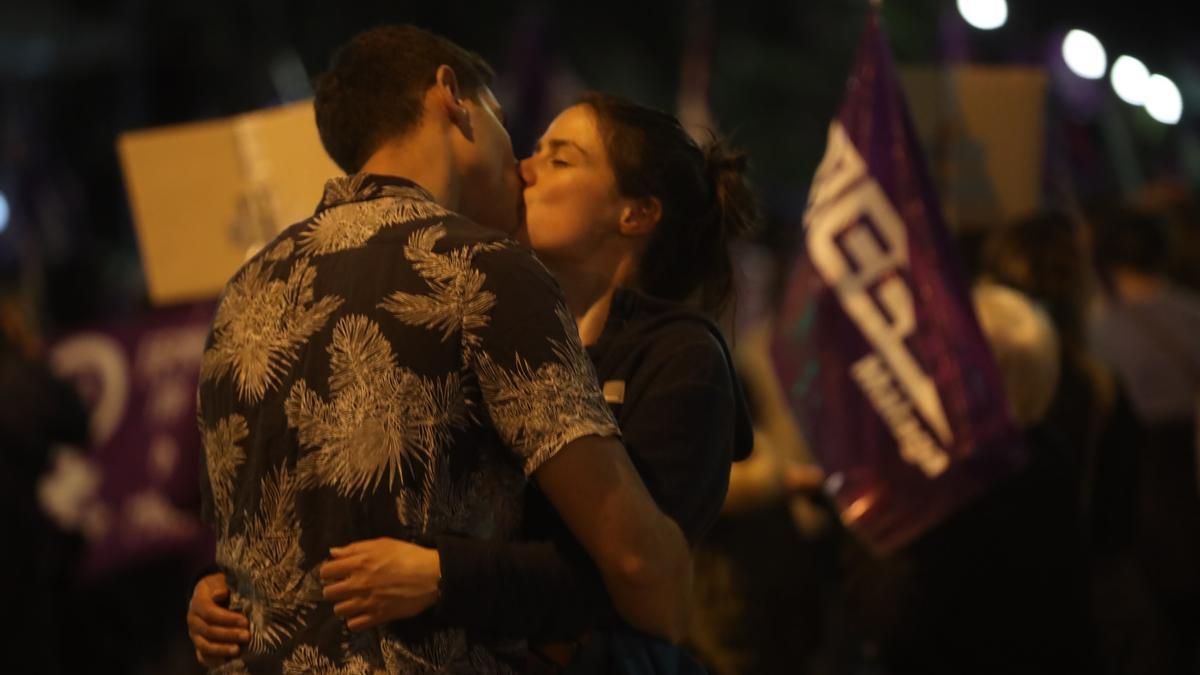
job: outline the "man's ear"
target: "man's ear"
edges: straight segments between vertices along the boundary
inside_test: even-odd
[[[654,197],[644,197],[628,200],[628,204],[622,209],[619,223],[621,234],[628,236],[644,236],[650,234],[661,220],[662,212],[660,200]]]
[[[470,113],[462,94],[455,71],[448,65],[443,64],[438,67],[435,76],[435,83],[432,89],[434,94],[434,103],[452,124],[460,129],[469,140],[474,136],[471,127]]]

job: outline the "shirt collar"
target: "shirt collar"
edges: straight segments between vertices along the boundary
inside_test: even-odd
[[[359,173],[351,175],[334,177],[326,182],[322,199],[317,212],[339,205],[385,197],[400,197],[432,202],[436,201],[431,193],[416,183],[403,177],[376,174]]]

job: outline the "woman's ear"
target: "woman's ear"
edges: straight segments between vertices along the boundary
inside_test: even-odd
[[[628,204],[622,209],[619,225],[622,234],[628,236],[645,236],[651,233],[660,221],[662,213],[660,201],[654,197],[644,197],[628,200]]]

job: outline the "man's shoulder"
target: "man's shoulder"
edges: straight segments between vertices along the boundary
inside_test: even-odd
[[[502,244],[506,247],[520,248],[519,244],[506,234],[498,230],[486,227],[456,212],[450,211],[447,216],[431,225],[440,225],[446,230],[446,240],[448,244],[464,245],[479,244]]]
[[[413,231],[425,230],[425,236],[437,237],[436,250],[445,252],[458,251],[465,253],[470,265],[490,278],[512,279],[520,283],[535,281],[539,284],[548,284],[557,288],[557,283],[551,273],[530,249],[504,232],[481,225],[458,214]]]

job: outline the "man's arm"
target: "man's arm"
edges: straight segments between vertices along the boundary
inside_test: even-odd
[[[669,640],[681,640],[685,629],[690,581],[689,549],[678,527],[657,509],[619,440],[617,425],[598,385],[593,367],[580,342],[577,329],[556,282],[530,252],[513,245],[476,254],[472,262],[480,292],[471,305],[486,309],[486,316],[463,316],[464,361],[478,381],[482,403],[500,437],[529,476],[535,477],[553,506],[599,568],[618,613],[631,625]]]
[[[750,442],[748,413],[742,410],[727,356],[720,342],[697,322],[676,322],[675,329],[642,336],[637,345],[643,366],[626,376],[626,400],[620,411],[621,433],[631,461],[659,509],[677,523],[689,542],[695,543],[713,523],[725,495],[731,456],[742,452]],[[600,572],[589,555],[565,529],[543,522],[540,528],[527,520],[525,534],[538,541],[512,542],[481,542],[453,536],[438,537],[442,592],[437,605],[438,616],[454,625],[463,625],[506,635],[554,640],[569,639],[613,617],[614,609]],[[540,490],[533,503],[527,503],[526,518],[542,509]],[[602,358],[624,357],[631,353],[627,341],[624,349],[613,348]]]
[[[620,442],[613,438],[592,435],[571,441],[538,468],[534,475],[541,488],[574,535],[597,564],[617,612],[633,627],[674,642],[680,642],[686,633],[691,583],[691,561],[687,543],[679,527],[656,507]]]

